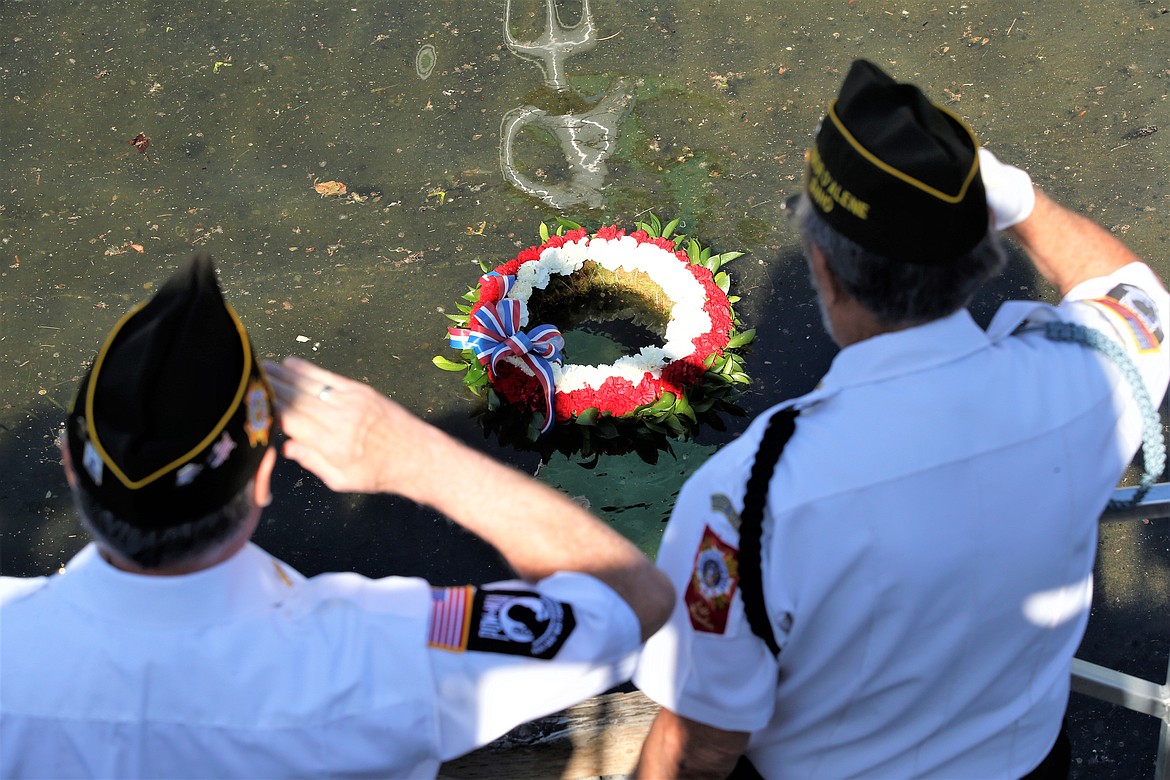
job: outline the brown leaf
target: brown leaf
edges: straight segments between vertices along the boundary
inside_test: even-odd
[[[347,187],[344,183],[336,181],[328,181],[326,182],[318,182],[314,184],[314,190],[323,197],[335,197],[344,196],[347,192]]]

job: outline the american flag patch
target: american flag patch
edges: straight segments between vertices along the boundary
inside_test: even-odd
[[[1131,285],[1122,284],[1116,286],[1105,296],[1085,301],[1115,316],[1124,323],[1123,331],[1132,336],[1139,352],[1144,353],[1159,349],[1163,336],[1156,306],[1150,298],[1141,290]]]
[[[458,652],[466,651],[472,612],[472,606],[476,590],[472,585],[459,587],[432,588],[432,599],[427,641],[429,647]]]

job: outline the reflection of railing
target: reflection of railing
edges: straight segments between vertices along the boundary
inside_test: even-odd
[[[550,115],[535,106],[525,106],[508,112],[502,121],[500,154],[501,166],[505,179],[525,193],[538,198],[560,210],[582,204],[590,208],[601,208],[605,202],[602,193],[607,172],[606,160],[611,154],[616,144],[618,126],[630,109],[634,99],[633,90],[623,78],[615,80],[608,93],[584,113],[565,115]],[[569,181],[557,183],[541,183],[521,173],[513,157],[512,147],[517,134],[528,124],[546,131],[556,139],[565,157],[569,173]]]
[[[543,71],[546,84],[559,91],[571,88],[564,74],[564,62],[569,56],[590,51],[597,45],[596,32],[588,0],[583,0],[581,17],[576,25],[568,26],[562,22],[554,0],[545,0],[546,10],[545,30],[535,41],[519,41],[511,34],[511,0],[506,0],[504,26],[504,37],[507,48],[518,56],[538,63]]]
[[[1156,780],[1170,780],[1170,766],[1167,759],[1170,748],[1170,668],[1165,683],[1159,684],[1079,659],[1073,661],[1072,688],[1075,692],[1135,711],[1159,718],[1161,722],[1155,776]],[[1153,486],[1143,499],[1131,508],[1106,510],[1101,519],[1102,523],[1145,518],[1170,518],[1170,483],[1160,483]],[[1135,488],[1116,490],[1115,498],[1125,501],[1133,497]]]
[[[624,79],[617,77],[603,96],[586,111],[574,114],[553,115],[535,106],[524,106],[508,112],[502,120],[500,155],[501,169],[506,180],[521,191],[561,211],[580,204],[592,209],[604,207],[603,187],[607,171],[605,162],[616,146],[618,127],[631,108],[634,98],[633,87]],[[545,0],[545,29],[535,41],[520,41],[513,36],[511,29],[511,0],[506,0],[504,23],[504,40],[509,50],[520,57],[537,63],[542,69],[545,85],[563,93],[573,90],[564,71],[566,58],[590,51],[597,45],[596,29],[588,0],[583,0],[581,16],[577,24],[568,27],[562,22],[554,0]],[[553,135],[566,159],[569,180],[553,183],[544,183],[522,173],[513,154],[513,144],[520,131],[529,125]]]
[[[638,691],[600,695],[565,711],[521,726],[484,748],[443,765],[438,777],[443,780],[497,777],[526,778],[551,777],[578,778],[631,774],[657,706]],[[1158,718],[1162,721],[1155,774],[1156,780],[1170,780],[1170,768],[1167,761],[1170,738],[1170,671],[1167,682],[1161,685],[1078,659],[1073,659],[1072,688],[1076,692]],[[1133,508],[1107,510],[1100,520],[1104,523],[1145,518],[1170,518],[1170,483],[1158,483]],[[1117,489],[1113,497],[1123,502],[1132,499],[1135,488]]]

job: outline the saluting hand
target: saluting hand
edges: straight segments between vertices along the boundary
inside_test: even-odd
[[[420,481],[426,477],[423,462],[427,438],[443,435],[393,401],[366,385],[319,367],[300,358],[288,357],[280,364],[266,362],[265,367],[274,389],[282,428],[289,438],[282,453],[315,474],[330,488],[339,492],[391,492],[418,499],[424,491]]]

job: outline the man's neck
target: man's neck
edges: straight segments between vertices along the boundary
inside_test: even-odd
[[[843,348],[883,334],[897,332],[912,327],[918,323],[886,323],[873,316],[854,299],[850,297],[830,311],[832,337],[839,347]]]
[[[155,568],[145,568],[99,544],[99,552],[105,561],[119,570],[138,575],[163,577],[188,575],[208,569],[232,557],[248,543],[251,534],[242,534],[235,539],[198,558]]]

